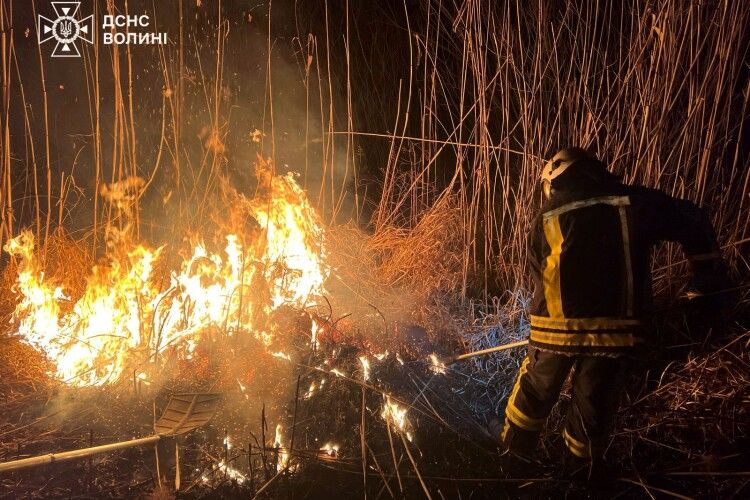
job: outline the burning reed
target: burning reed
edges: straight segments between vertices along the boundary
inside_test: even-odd
[[[261,195],[251,200],[237,198],[252,226],[244,233],[224,234],[225,246],[221,251],[212,251],[199,242],[178,268],[170,272],[168,286],[159,288],[152,275],[157,260],[166,247],[152,249],[123,240],[114,243],[104,264],[94,266],[86,279],[86,287],[74,298],[71,289],[46,277],[38,257],[33,234],[27,230],[5,244],[4,250],[13,257],[17,267],[17,279],[11,290],[15,293],[17,304],[13,317],[16,332],[26,342],[42,350],[56,365],[55,379],[76,386],[100,385],[116,382],[133,370],[148,370],[153,363],[169,354],[180,359],[191,359],[201,338],[212,335],[211,331],[230,336],[249,332],[268,347],[272,346],[274,334],[266,321],[281,305],[314,306],[313,298],[320,300],[328,270],[324,258],[322,227],[307,198],[291,177],[273,176],[265,162],[259,160],[257,171]]]

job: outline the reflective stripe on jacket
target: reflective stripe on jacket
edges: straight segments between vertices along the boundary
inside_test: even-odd
[[[540,349],[564,353],[617,353],[632,347],[643,338],[643,319],[651,304],[650,252],[658,241],[674,241],[680,243],[695,272],[709,272],[722,264],[713,230],[703,211],[689,201],[676,199],[658,191],[617,184],[588,193],[558,192],[544,207],[533,223],[529,244],[530,267],[535,284],[535,294],[531,309],[531,326],[530,343]]]

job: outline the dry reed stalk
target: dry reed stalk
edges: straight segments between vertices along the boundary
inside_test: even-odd
[[[740,80],[746,37],[742,28],[750,18],[748,6],[724,4],[708,10],[692,5],[653,1],[618,6],[570,1],[558,6],[521,7],[512,3],[501,5],[468,0],[447,8],[429,0],[423,3],[428,18],[422,30],[420,53],[437,54],[422,59],[419,133],[408,135],[366,130],[351,132],[390,138],[391,149],[384,175],[383,197],[379,201],[376,228],[389,231],[383,221],[395,219],[401,227],[414,227],[448,191],[458,198],[463,221],[459,233],[465,282],[472,273],[499,282],[501,289],[517,290],[528,285],[523,258],[528,223],[539,204],[537,176],[543,159],[555,148],[577,143],[597,150],[625,180],[661,188],[709,206],[723,242],[740,239],[748,233],[747,160],[738,150],[748,98],[747,86]],[[445,191],[423,191],[420,187],[439,176],[438,156],[448,151],[456,158],[455,172]],[[451,119],[438,131],[426,117],[446,116],[439,108],[454,109]],[[409,106],[394,105],[399,126],[409,113]],[[421,150],[420,160],[411,160],[405,140]],[[731,251],[730,256],[745,274],[747,265],[735,259],[740,254]],[[399,103],[408,101],[412,93],[399,92]],[[459,61],[460,70],[456,76],[452,61]]]
[[[354,157],[354,139],[365,134],[382,135],[391,142],[375,224],[379,234],[394,236],[393,227],[412,229],[449,193],[457,201],[462,222],[452,237],[454,256],[462,262],[461,293],[465,294],[479,282],[497,282],[502,290],[527,286],[524,262],[526,227],[539,201],[536,179],[540,162],[554,147],[575,142],[597,149],[626,180],[657,186],[711,206],[722,240],[728,242],[748,235],[747,191],[750,177],[740,145],[750,91],[742,81],[744,27],[750,15],[744,3],[722,4],[715,9],[650,0],[622,6],[568,2],[561,6],[525,8],[467,0],[450,8],[425,0],[422,19],[415,23],[410,10],[403,8],[404,35],[410,51],[404,55],[405,77],[389,120],[394,124],[393,132],[355,130],[356,95],[363,95],[362,77],[351,72],[358,53],[352,51],[348,3],[345,10],[343,56],[330,34],[328,5],[325,9],[325,44],[319,45],[315,36],[309,37],[304,66],[308,119],[317,104],[325,137],[318,205],[334,219],[344,204],[347,179],[357,179],[359,167]],[[96,185],[101,175],[112,181],[144,173],[136,153],[137,136],[135,124],[132,55],[127,49],[122,68],[120,54],[113,47],[111,71],[115,82],[113,152],[110,165],[103,166],[101,139],[100,44],[83,53],[89,73]],[[226,123],[222,106],[223,65],[226,24],[219,4],[213,75],[203,74],[200,57],[196,58],[211,125],[208,153],[192,167],[200,186],[179,194],[179,206],[205,205],[224,163],[222,147]],[[182,128],[186,52],[181,1],[179,45],[176,54],[160,48],[160,64],[164,78],[165,95],[161,144],[170,144],[176,191],[182,191],[181,155],[184,150]],[[44,122],[44,153],[47,175],[33,181],[37,232],[49,233],[52,204],[49,123]],[[12,86],[13,32],[3,32],[5,138],[12,94],[22,91],[23,85]],[[9,136],[4,150],[2,219],[6,236],[14,233]],[[344,184],[334,182],[339,115],[345,116]],[[267,105],[272,155],[275,149],[273,78],[269,49],[266,72]],[[94,197],[93,240],[115,216]],[[338,113],[334,90],[334,67],[343,60],[345,111]],[[440,158],[455,156],[454,172],[441,172]],[[310,103],[309,93],[316,78],[320,103]],[[355,189],[354,214],[360,214],[363,192]],[[46,95],[44,65],[39,51],[41,92]],[[35,140],[31,138],[31,165],[36,165]],[[738,250],[729,255],[745,272]],[[201,209],[192,215],[193,223],[205,215]],[[41,124],[28,122],[26,129],[38,130]],[[4,22],[9,24],[8,9],[3,3]],[[133,210],[137,234],[139,210]],[[437,181],[447,174],[447,184]]]

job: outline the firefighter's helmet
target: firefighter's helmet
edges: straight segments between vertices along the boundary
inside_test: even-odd
[[[570,147],[559,151],[546,163],[542,171],[541,179],[543,184],[544,195],[549,198],[552,192],[552,184],[554,180],[561,175],[573,165],[582,160],[596,160],[596,157],[582,148],[578,147]]]

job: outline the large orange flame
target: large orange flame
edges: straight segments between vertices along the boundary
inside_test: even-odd
[[[71,308],[61,306],[68,298],[61,287],[55,286],[46,280],[39,260],[34,251],[35,243],[32,233],[25,231],[4,246],[4,250],[20,261],[15,290],[19,298],[14,316],[18,332],[27,342],[46,353],[56,366],[55,378],[75,386],[103,385],[119,380],[127,369],[133,369],[168,347],[173,348],[182,356],[189,357],[201,340],[202,333],[210,328],[228,336],[239,330],[250,331],[268,346],[274,339],[257,318],[269,314],[282,305],[303,306],[321,296],[329,270],[324,261],[325,256],[322,223],[302,190],[291,175],[275,177],[264,163],[257,170],[262,195],[248,202],[250,214],[258,222],[259,230],[244,247],[241,235],[226,234],[224,252],[213,253],[202,244],[197,244],[189,257],[171,275],[168,289],[159,288],[152,278],[153,264],[166,248],[152,249],[140,245],[108,257],[108,265],[93,267],[84,292]]]

